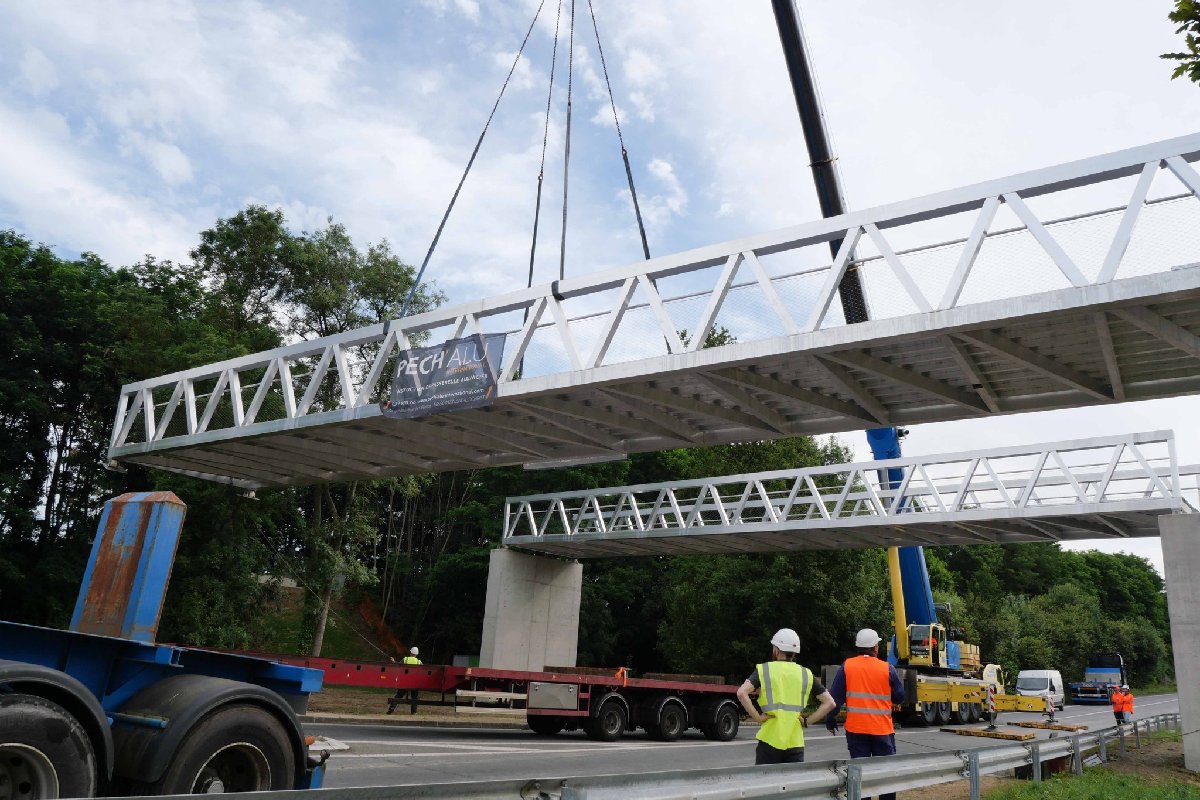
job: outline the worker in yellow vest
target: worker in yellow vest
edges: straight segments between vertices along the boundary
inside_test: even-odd
[[[772,661],[759,664],[754,672],[737,691],[739,701],[751,719],[760,724],[755,764],[798,763],[804,760],[804,728],[808,723],[821,720],[835,707],[833,699],[820,683],[816,682],[812,672],[795,661],[801,646],[798,634],[792,629],[782,628],[771,638]],[[810,696],[815,696],[821,705],[810,715],[804,715]],[[760,708],[755,707],[751,695],[758,695]]]
[[[904,688],[894,667],[878,657],[878,647],[881,637],[872,628],[858,631],[855,644],[858,654],[846,660],[833,680],[830,691],[836,710],[845,702],[847,710],[844,726],[848,750],[852,759],[865,757],[896,754],[893,718],[893,705],[903,703],[905,698]],[[880,800],[895,800],[895,793],[880,794]],[[826,723],[827,728],[834,729],[835,719],[832,715]]]
[[[419,657],[419,651],[418,647],[414,646],[410,648],[409,655],[403,658],[402,663],[406,665],[420,665],[423,663]],[[409,692],[410,706],[410,714],[415,714],[418,703],[418,690],[414,689]]]

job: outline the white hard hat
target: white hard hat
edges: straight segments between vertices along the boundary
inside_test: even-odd
[[[871,629],[862,629],[857,633],[855,646],[859,648],[868,648],[873,647],[881,641],[881,638],[875,630]]]
[[[419,655],[419,652],[418,647],[414,646],[410,648],[410,654],[414,656]]]
[[[1123,690],[1128,690],[1130,686],[1126,685],[1122,685],[1120,688]]]
[[[771,640],[771,644],[783,652],[799,653],[801,648],[800,638],[796,632],[792,629],[786,628],[782,628],[775,633]]]

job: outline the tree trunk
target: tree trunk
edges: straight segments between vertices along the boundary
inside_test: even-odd
[[[311,653],[311,657],[319,657],[321,653],[323,642],[331,601],[333,590],[333,580],[331,579],[328,584],[324,596],[320,613],[314,634],[313,645]]]

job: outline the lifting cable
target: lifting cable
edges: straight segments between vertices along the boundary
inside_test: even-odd
[[[629,188],[631,195],[645,259],[649,261],[650,257],[646,234],[636,192],[627,150],[624,142],[614,98],[596,21],[592,0],[588,0],[588,6],[592,21],[600,60],[620,146]]]
[[[567,226],[570,147],[572,114],[573,58],[573,42],[575,23],[575,0],[571,0],[568,58],[568,82],[566,102],[566,119],[564,153],[564,175],[560,256],[559,281],[563,280],[565,276],[565,257]]]
[[[485,136],[528,42],[537,20],[545,4],[545,0],[541,1],[505,79],[491,111],[475,145],[474,149],[447,207],[402,308],[399,317],[405,317],[419,287],[426,269],[471,168],[480,149]]]
[[[556,67],[557,48],[560,28],[562,9],[562,0],[559,0],[552,54],[552,59],[544,124],[543,142],[537,184],[535,207],[527,284],[527,288],[532,287],[538,232],[545,164],[548,140],[548,133]],[[528,315],[528,307],[525,313],[526,320]]]

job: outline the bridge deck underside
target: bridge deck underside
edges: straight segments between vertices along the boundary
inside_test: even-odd
[[[766,552],[847,549],[923,545],[927,546],[1051,542],[1105,538],[1157,537],[1159,515],[1180,511],[1179,502],[1166,498],[1159,500],[1129,501],[1127,510],[1107,509],[1103,514],[1079,510],[1037,513],[1015,511],[1008,516],[993,510],[937,515],[921,515],[920,521],[899,525],[896,519],[853,518],[842,521],[815,520],[783,526],[768,524],[640,531],[611,531],[606,533],[507,537],[504,545],[535,553],[571,558]]]
[[[630,453],[855,430],[887,424],[913,424],[1200,393],[1200,267],[1191,266],[1157,274],[950,309],[508,382],[491,407],[412,420],[386,419],[374,404],[256,426],[254,436],[235,429],[167,442],[125,445],[117,454],[119,460],[230,481],[248,487],[276,486],[575,459],[604,459]],[[972,541],[970,533],[944,533],[955,541]],[[1021,528],[1023,537],[1038,538],[1038,533]]]

